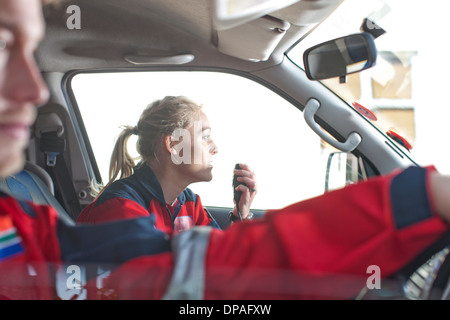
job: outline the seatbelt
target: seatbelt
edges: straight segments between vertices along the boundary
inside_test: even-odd
[[[81,210],[81,208],[76,191],[72,182],[72,177],[67,167],[63,154],[66,148],[66,142],[64,138],[58,136],[58,131],[51,131],[49,132],[42,132],[40,140],[40,149],[46,156],[46,162],[45,169],[51,176],[57,187],[55,191],[55,195],[62,204],[72,219],[76,220]]]

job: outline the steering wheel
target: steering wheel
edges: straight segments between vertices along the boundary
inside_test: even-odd
[[[406,300],[450,300],[450,231],[447,231],[441,238],[423,251],[410,262],[392,276],[382,280],[381,285],[381,289],[373,289],[371,290],[364,287],[356,299],[369,300]]]

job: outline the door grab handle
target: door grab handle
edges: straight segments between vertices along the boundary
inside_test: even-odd
[[[362,140],[361,136],[357,133],[353,132],[350,134],[345,142],[340,142],[336,140],[332,137],[317,124],[314,119],[314,116],[320,106],[319,101],[311,97],[307,102],[303,111],[305,120],[311,129],[318,134],[321,138],[334,147],[342,151],[346,152],[350,152],[354,150],[358,146]]]

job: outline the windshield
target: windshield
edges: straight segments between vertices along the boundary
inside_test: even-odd
[[[373,68],[347,76],[347,83],[340,83],[338,79],[325,80],[321,82],[351,105],[360,106],[371,111],[370,121],[382,131],[399,140],[398,135],[406,139],[400,142],[411,150],[407,151],[417,163],[424,165],[434,164],[442,173],[450,173],[449,129],[450,105],[448,95],[448,78],[450,71],[448,60],[449,45],[446,39],[447,17],[450,7],[450,2],[442,0],[434,0],[425,2],[402,0],[345,0],[327,19],[303,39],[288,53],[288,57],[303,69],[303,51],[316,44],[346,35],[359,32],[364,18],[369,18],[387,32],[375,39],[378,52],[377,63]],[[369,29],[377,26],[369,24]]]

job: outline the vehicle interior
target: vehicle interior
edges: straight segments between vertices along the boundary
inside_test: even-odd
[[[0,188],[19,197],[41,203],[51,203],[68,223],[74,223],[81,210],[94,200],[90,193],[91,183],[106,183],[108,179],[101,171],[95,152],[94,139],[100,143],[106,139],[102,121],[97,121],[97,132],[89,131],[84,123],[86,115],[93,111],[93,105],[82,110],[80,101],[72,85],[72,80],[81,74],[188,72],[211,72],[236,76],[256,83],[280,97],[302,113],[304,117],[299,119],[321,143],[329,145],[332,150],[327,158],[328,169],[337,161],[346,163],[345,181],[353,183],[378,175],[387,174],[397,169],[417,164],[407,149],[396,139],[372,123],[368,116],[323,85],[319,78],[313,80],[308,68],[301,66],[292,58],[294,54],[302,61],[304,55],[290,51],[308,36],[347,0],[220,1],[208,0],[176,0],[72,0],[45,8],[46,36],[35,56],[43,76],[51,91],[51,98],[47,104],[40,107],[27,152],[27,164],[23,172],[0,183]],[[384,291],[361,293],[360,299],[428,299],[437,297],[432,289],[438,288],[441,297],[448,298],[448,293],[441,294],[447,286],[445,276],[433,274],[432,280],[428,280],[432,266],[446,264],[447,248],[436,256],[419,259],[394,281],[388,281]],[[227,228],[230,207],[210,202],[204,204],[222,228]],[[351,73],[363,70],[359,68],[343,74],[328,76],[342,82],[351,79]],[[226,190],[231,191],[231,166],[227,164],[229,171],[225,174]],[[256,216],[263,215],[269,207],[262,206],[254,210]],[[99,89],[91,86],[91,94],[95,96]],[[326,190],[331,180],[327,169]],[[372,48],[372,60],[376,60],[376,49]],[[304,50],[319,43],[307,44]],[[322,189],[325,182],[321,177],[320,184]],[[338,38],[330,35],[327,40]],[[220,90],[228,90],[225,84]],[[258,122],[257,114],[252,121]],[[372,40],[379,36],[372,34]],[[231,192],[226,196],[231,199]]]

